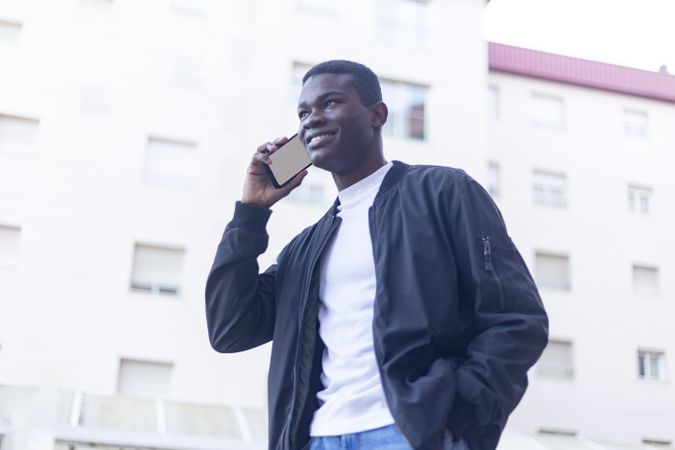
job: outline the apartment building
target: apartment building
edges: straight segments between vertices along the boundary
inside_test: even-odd
[[[675,205],[668,199],[675,191],[675,184],[669,172],[675,161],[675,76],[651,72],[489,43],[488,174],[486,184],[503,211],[513,235],[537,281],[551,319],[549,346],[531,374],[531,389],[510,422],[512,427],[532,434],[543,430],[547,434],[670,446],[675,439],[675,394],[670,379],[674,355],[675,335],[670,325],[675,315],[675,266],[668,256],[675,248],[675,240],[667,237],[675,226]]]

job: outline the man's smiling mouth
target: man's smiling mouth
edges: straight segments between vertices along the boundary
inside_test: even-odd
[[[312,143],[319,142],[328,137],[332,136],[332,134],[321,134],[311,138],[310,143],[310,144]]]
[[[318,133],[310,136],[307,141],[307,147],[316,147],[325,141],[330,139],[336,135],[336,132],[321,132],[323,133]]]

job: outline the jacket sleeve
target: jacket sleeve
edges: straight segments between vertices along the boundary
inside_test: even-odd
[[[272,210],[237,202],[233,219],[227,226],[217,249],[214,262],[207,279],[205,292],[207,325],[210,342],[215,351],[226,353],[247,350],[272,340],[275,320],[275,285],[277,270],[276,263],[260,275],[257,257],[266,250],[268,243],[268,236],[265,228]]]
[[[548,319],[535,284],[521,256],[509,237],[501,214],[489,195],[476,181],[465,175],[450,201],[449,209],[451,237],[457,262],[460,279],[474,313],[474,334],[467,347],[467,358],[456,370],[456,395],[448,417],[448,427],[454,436],[462,436],[467,427],[497,422],[503,425],[524,394],[528,384],[527,371],[539,358],[548,341]]]

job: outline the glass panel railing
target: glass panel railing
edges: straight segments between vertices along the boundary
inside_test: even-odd
[[[39,418],[41,422],[47,422],[56,425],[68,425],[70,417],[74,394],[70,392],[61,391],[53,389],[29,387],[5,386],[0,385],[0,425],[9,424],[14,420],[24,421]]]
[[[246,408],[241,408],[248,424],[251,435],[254,441],[266,441],[268,438],[268,426],[267,415],[265,411]]]
[[[233,412],[230,407],[165,402],[164,406],[166,422],[166,430],[167,434],[190,434],[203,435],[241,439],[241,435],[237,421]]]
[[[157,432],[157,414],[155,401],[151,399],[142,399],[117,396],[83,395],[80,419],[80,426],[87,427],[107,428],[140,432]]]
[[[59,442],[57,441],[54,447],[54,450],[152,450],[152,449],[145,447],[114,446],[93,443],[87,444],[78,444]]]

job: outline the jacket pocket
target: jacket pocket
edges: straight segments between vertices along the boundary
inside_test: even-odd
[[[494,289],[491,289],[487,292],[494,292],[498,299],[499,303],[500,311],[504,311],[506,308],[504,292],[501,280],[495,266],[495,260],[494,262],[495,255],[493,251],[493,244],[490,236],[483,236],[481,240],[483,260],[483,268],[488,276],[488,281]]]

